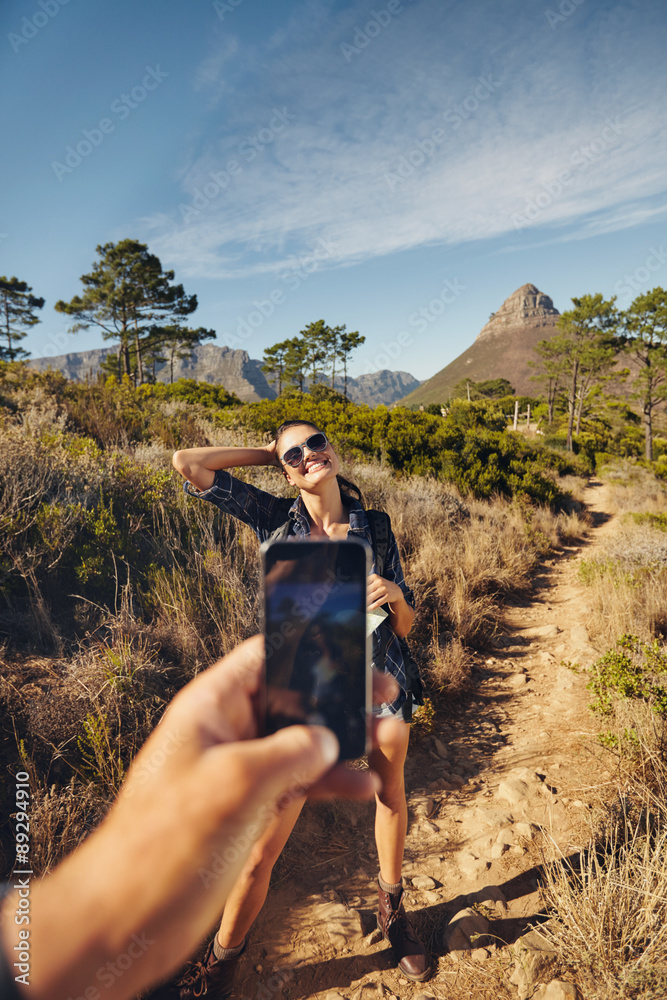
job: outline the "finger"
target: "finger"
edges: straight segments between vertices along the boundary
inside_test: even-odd
[[[367,610],[370,611],[382,606],[385,603],[387,603],[387,597],[381,597],[369,604],[367,604]]]
[[[237,647],[190,683],[175,698],[165,714],[163,721],[180,722],[182,727],[191,730],[194,738],[204,746],[257,737],[257,721],[254,714],[252,697],[258,692],[263,673],[264,661],[264,641],[262,636],[254,636]]]
[[[287,727],[267,737],[238,744],[234,747],[236,762],[240,775],[237,785],[246,789],[248,802],[254,801],[258,804],[277,801],[287,792],[304,794],[336,764],[339,754],[339,744],[334,732],[322,726],[299,726]],[[219,754],[214,750],[210,756],[225,759],[226,766],[231,767],[223,752],[229,748],[220,747]],[[221,771],[219,761],[212,759],[211,767],[219,774],[230,772]]]

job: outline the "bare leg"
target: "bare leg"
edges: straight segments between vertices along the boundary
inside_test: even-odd
[[[228,897],[217,936],[218,944],[223,948],[233,948],[240,945],[263,906],[268,890],[271,872],[291,833],[305,801],[304,796],[296,799],[280,814],[253,848],[246,865]]]
[[[376,808],[375,833],[381,877],[386,883],[395,884],[400,882],[404,847],[407,828],[407,808],[404,784],[404,765],[408,747],[410,726],[405,723],[391,743],[380,744],[371,754],[369,760],[371,767],[380,775],[382,782],[382,789],[376,796]]]

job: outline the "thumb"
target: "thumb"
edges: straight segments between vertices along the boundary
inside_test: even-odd
[[[330,729],[322,726],[290,726],[254,743],[258,768],[261,772],[260,782],[264,784],[266,794],[279,798],[285,791],[297,788],[304,793],[337,763],[340,750],[338,739]]]
[[[208,766],[213,774],[227,773],[228,780],[221,792],[223,810],[240,819],[242,815],[254,812],[258,807],[274,806],[288,794],[290,799],[305,795],[310,787],[336,764],[339,752],[339,743],[333,732],[325,727],[299,725],[283,729],[267,737],[224,745],[209,752]]]

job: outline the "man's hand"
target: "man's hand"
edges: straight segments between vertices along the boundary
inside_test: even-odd
[[[124,1000],[178,968],[214,923],[254,844],[280,810],[302,794],[371,798],[379,783],[370,772],[335,765],[340,747],[334,734],[324,727],[292,726],[260,740],[257,706],[264,661],[264,639],[259,636],[247,641],[185,687],[172,702],[159,725],[135,759],[119,797],[102,825],[47,878],[35,886],[31,894],[31,982],[26,994],[33,1000],[59,1000],[88,995],[103,982],[105,1000]],[[392,678],[377,674],[374,679],[376,701],[392,700],[399,690]],[[8,919],[4,929],[4,948],[12,956],[16,929]],[[375,729],[388,741],[399,722],[383,719]],[[133,961],[122,965],[123,976],[114,977],[107,970],[127,954]],[[10,897],[6,905],[10,911],[17,903]]]

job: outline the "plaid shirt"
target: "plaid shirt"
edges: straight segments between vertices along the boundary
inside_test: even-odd
[[[206,500],[250,526],[261,542],[269,538],[272,533],[289,519],[292,523],[290,534],[302,537],[310,535],[310,523],[301,495],[296,500],[278,497],[235,478],[226,470],[217,470],[212,487],[201,492],[188,482],[183,485],[186,494]],[[408,685],[402,651],[396,635],[391,630],[391,638],[387,641],[384,669],[393,675],[401,688],[399,696],[389,707],[393,714],[399,714],[405,700]],[[412,592],[405,582],[396,540],[391,532],[383,574],[384,578],[398,585],[410,607],[414,608],[414,600]],[[372,551],[372,536],[365,510],[357,500],[345,497],[344,501],[349,511],[349,524],[348,535],[363,539]],[[373,634],[373,656],[374,666],[379,658],[381,637],[379,628]],[[372,572],[375,572],[375,552],[373,556]]]

